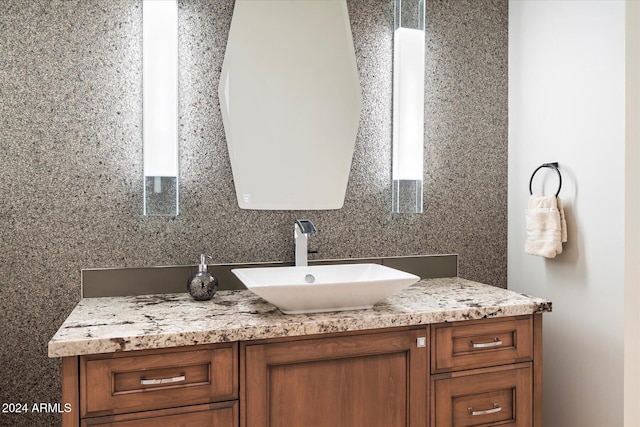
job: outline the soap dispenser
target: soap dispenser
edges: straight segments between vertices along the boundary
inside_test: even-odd
[[[188,282],[188,290],[191,296],[197,301],[203,301],[210,300],[216,292],[218,288],[218,281],[213,275],[209,273],[207,269],[206,258],[211,259],[211,256],[205,254],[201,254],[200,259],[200,263],[198,272],[191,276]]]

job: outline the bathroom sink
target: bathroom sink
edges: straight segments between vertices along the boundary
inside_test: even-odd
[[[371,308],[374,304],[420,280],[418,276],[378,264],[339,264],[333,265],[285,267],[247,268],[233,269],[232,271],[247,288],[277,307],[286,314],[292,314],[350,310]]]

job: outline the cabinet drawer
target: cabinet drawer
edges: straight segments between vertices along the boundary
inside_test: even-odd
[[[533,358],[533,320],[531,316],[520,318],[513,318],[463,322],[432,325],[432,373],[445,372],[529,361]]]
[[[517,427],[530,427],[532,423],[532,372],[531,363],[514,365],[454,374],[445,374],[433,377],[432,426],[466,427],[495,425]]]
[[[160,410],[141,413],[129,414],[95,418],[83,420],[81,426],[84,427],[200,427],[204,426],[223,427],[238,427],[238,404],[236,400],[232,402],[228,402],[204,405],[193,407],[186,407],[170,410]]]
[[[120,353],[104,356],[83,356],[80,361],[80,386],[81,413],[83,417],[105,415],[158,409],[236,399],[238,391],[237,344],[218,344],[187,349]]]

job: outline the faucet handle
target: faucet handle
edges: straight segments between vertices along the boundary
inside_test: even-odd
[[[306,219],[298,219],[297,218],[296,223],[300,229],[300,231],[304,234],[313,234],[317,232],[317,230],[315,226],[310,220]]]

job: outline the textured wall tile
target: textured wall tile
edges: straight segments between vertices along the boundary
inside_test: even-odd
[[[461,277],[506,287],[507,181],[507,0],[467,0],[427,1],[427,33],[424,215],[391,215],[391,192],[392,1],[348,0],[364,103],[344,209],[332,211],[305,212],[247,211],[237,208],[216,90],[233,9],[233,0],[180,0],[180,216],[172,218],[142,217],[141,0],[1,0],[0,5],[0,282],[0,310],[3,327],[0,333],[0,401],[58,402],[60,398],[59,361],[46,358],[46,344],[80,297],[80,268],[194,264],[202,250],[212,254],[214,263],[293,259],[293,223],[296,216],[312,219],[320,231],[309,242],[319,258],[335,258],[444,253],[459,253]],[[9,416],[0,416],[0,425],[58,425],[58,415],[33,414]]]

